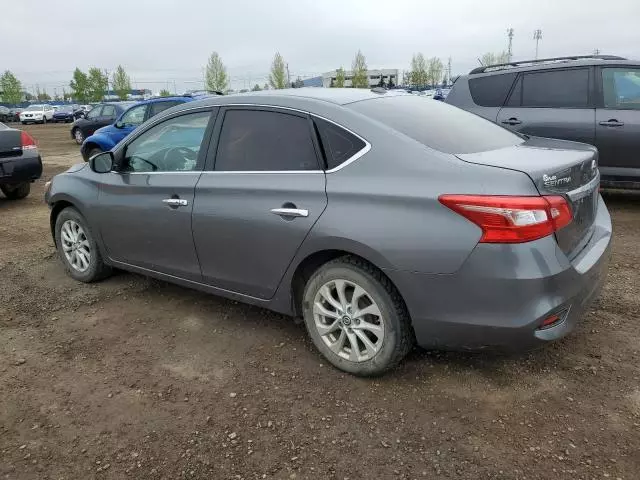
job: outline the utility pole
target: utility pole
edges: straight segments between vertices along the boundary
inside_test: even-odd
[[[288,63],[286,63],[287,79],[287,88],[290,88],[290,74],[289,67]]]
[[[514,34],[514,30],[513,28],[509,28],[507,29],[508,41],[508,49],[507,53],[508,57],[508,61],[511,62],[512,56],[512,43]]]
[[[448,71],[447,78],[447,86],[451,84],[451,65],[452,61],[450,56],[448,59],[448,63],[447,70]]]
[[[538,59],[539,46],[539,42],[542,38],[542,30],[540,29],[536,29],[533,34],[533,38],[536,42],[535,59]]]
[[[593,50],[593,55],[597,55],[596,56],[600,54],[600,50],[597,48]]]

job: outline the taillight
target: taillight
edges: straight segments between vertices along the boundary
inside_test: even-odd
[[[23,131],[21,131],[21,144],[22,150],[25,150],[36,149],[37,147],[36,143],[33,137],[32,137],[27,133]]]
[[[562,196],[496,196],[474,195],[441,195],[438,200],[444,205],[463,216],[477,225],[482,229],[481,243],[522,243],[538,239],[549,235],[570,223],[572,219],[572,214],[570,206]]]

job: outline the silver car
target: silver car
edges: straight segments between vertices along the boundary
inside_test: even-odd
[[[113,268],[124,269],[303,318],[312,341],[326,359],[340,369],[358,375],[377,375],[400,362],[415,343],[425,348],[531,348],[562,337],[572,329],[604,280],[612,231],[609,214],[600,196],[596,149],[580,143],[521,136],[455,107],[412,95],[353,89],[315,89],[311,88],[212,98],[175,107],[146,122],[113,149],[54,177],[45,195],[51,210],[51,227],[60,258],[71,277],[87,283],[107,277]]]

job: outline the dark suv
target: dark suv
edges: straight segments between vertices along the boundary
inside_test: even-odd
[[[640,188],[640,62],[627,60],[621,57],[601,55],[553,58],[479,67],[458,78],[445,102],[479,115],[522,134],[571,140],[592,144],[598,148],[602,187]]]

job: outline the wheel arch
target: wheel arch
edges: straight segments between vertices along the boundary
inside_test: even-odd
[[[292,314],[297,317],[302,316],[302,298],[305,285],[314,273],[323,265],[331,261],[341,257],[355,257],[369,264],[381,272],[382,275],[388,279],[391,284],[402,298],[402,294],[391,278],[384,271],[385,265],[379,261],[374,261],[372,256],[360,253],[355,253],[355,249],[327,248],[328,249],[317,250],[306,255],[295,267],[291,275],[291,279],[289,283],[290,306]]]

